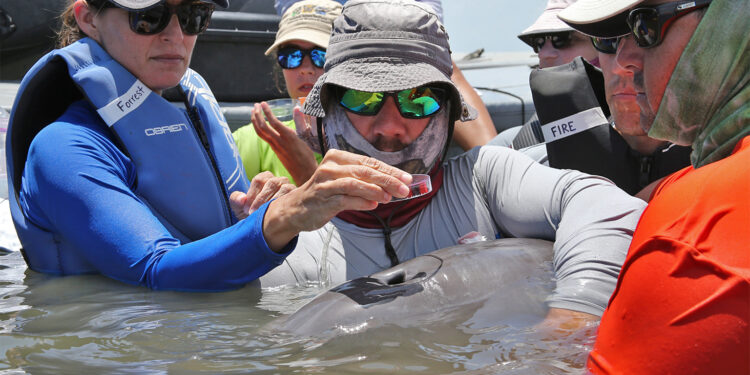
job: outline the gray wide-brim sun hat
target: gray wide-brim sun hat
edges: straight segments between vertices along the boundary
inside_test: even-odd
[[[325,109],[335,94],[332,85],[368,92],[400,91],[428,84],[438,84],[449,89],[451,104],[451,119],[465,121],[476,118],[477,111],[465,103],[456,87],[450,79],[453,70],[448,36],[436,13],[429,7],[412,0],[352,0],[345,3],[341,15],[334,21],[332,33],[327,52],[324,74],[320,76],[306,99],[303,112],[314,117],[325,117]]]
[[[114,4],[123,9],[136,11],[145,9],[166,1],[167,0],[107,0]],[[227,8],[229,4],[229,0],[200,0],[203,2],[209,3],[213,3],[223,8]]]

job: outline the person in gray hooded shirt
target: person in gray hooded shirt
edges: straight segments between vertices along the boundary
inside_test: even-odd
[[[450,79],[452,66],[447,34],[435,13],[424,5],[408,0],[353,0],[346,3],[341,16],[335,20],[324,73],[318,80],[303,106],[306,114],[317,118],[308,129],[308,143],[325,151],[325,158],[311,179],[296,190],[271,203],[281,205],[291,203],[316,186],[324,186],[324,176],[342,176],[332,181],[359,182],[360,176],[348,172],[359,163],[385,163],[412,174],[429,174],[433,191],[414,199],[370,205],[367,209],[343,211],[320,229],[300,233],[297,247],[284,263],[260,279],[261,287],[321,281],[335,284],[388,268],[400,262],[465,241],[509,237],[536,238],[554,241],[555,292],[549,297],[550,317],[583,321],[598,320],[612,292],[635,227],[645,203],[624,193],[606,179],[574,171],[550,169],[511,149],[496,147],[479,147],[448,161],[443,160],[455,119],[470,119],[475,111],[465,104]],[[311,210],[290,212],[285,220],[300,221],[316,215]],[[341,186],[343,195],[358,191]],[[367,159],[354,160],[354,156],[367,155]],[[272,241],[287,241],[282,235]]]

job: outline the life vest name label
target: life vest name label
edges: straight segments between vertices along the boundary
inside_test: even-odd
[[[602,125],[609,124],[601,108],[595,107],[575,114],[553,122],[541,126],[545,142],[549,143],[590,129]]]
[[[140,81],[136,80],[135,82],[127,92],[121,96],[113,100],[105,106],[97,110],[98,113],[108,126],[111,126],[125,116],[140,106],[152,91]]]

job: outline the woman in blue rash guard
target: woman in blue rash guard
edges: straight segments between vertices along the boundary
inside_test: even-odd
[[[259,277],[282,261],[295,244],[272,251],[266,244],[260,223],[267,205],[257,210],[246,220],[239,221],[240,207],[234,215],[229,197],[232,192],[246,192],[250,185],[236,156],[225,121],[203,78],[187,68],[197,36],[207,25],[215,5],[227,7],[227,0],[205,1],[80,0],[71,3],[64,12],[59,44],[65,47],[51,52],[30,69],[23,81],[17,97],[8,134],[12,140],[7,159],[13,173],[10,180],[13,217],[28,266],[35,271],[61,275],[100,273],[121,281],[157,289],[192,290],[222,290],[236,288]],[[160,97],[161,91],[180,84],[188,111],[179,109]]]
[[[341,209],[367,208],[398,194],[410,180],[393,167],[377,166],[369,169],[377,181],[357,190],[369,190],[369,201],[346,202],[318,194],[294,195],[279,204],[274,200],[293,188],[267,173],[248,182],[227,124],[206,82],[188,67],[197,36],[206,28],[215,5],[228,6],[227,0],[76,0],[62,14],[63,25],[59,35],[60,47],[41,58],[29,71],[20,85],[9,124],[7,158],[11,212],[28,266],[35,271],[59,275],[99,273],[124,282],[159,289],[190,291],[216,291],[237,288],[254,280],[282,262],[295,247],[299,231],[316,229]],[[176,86],[184,99],[184,109],[171,104],[161,97],[162,90]],[[309,212],[304,215],[281,215],[285,212]],[[339,185],[330,183],[324,186],[341,190]],[[383,173],[398,176],[383,179]]]

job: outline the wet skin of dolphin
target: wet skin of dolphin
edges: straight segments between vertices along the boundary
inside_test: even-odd
[[[455,246],[414,258],[394,267],[371,275],[346,282],[319,295],[292,314],[271,323],[268,329],[306,336],[333,336],[343,333],[353,333],[387,324],[411,326],[451,311],[471,308],[474,320],[478,316],[496,322],[512,315],[542,319],[548,310],[544,300],[552,292],[554,285],[551,262],[553,256],[552,243],[544,240],[510,238]]]

